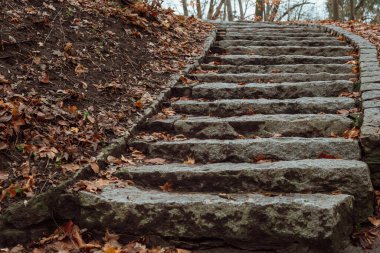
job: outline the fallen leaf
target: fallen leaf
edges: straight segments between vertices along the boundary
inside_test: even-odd
[[[166,163],[166,160],[161,158],[151,158],[153,159],[148,159],[144,160],[144,162],[150,164],[161,165]]]
[[[9,84],[10,82],[4,77],[6,76],[4,76],[0,74],[0,84]]]
[[[92,169],[95,174],[96,172],[96,174],[100,172],[100,170],[99,165],[95,162],[90,162],[91,169]]]
[[[73,172],[77,171],[80,167],[80,165],[72,163],[70,164],[61,165],[61,170],[62,168],[64,172]]]
[[[184,164],[191,165],[195,164],[195,159],[190,157],[187,157],[187,160],[183,162]]]
[[[355,127],[349,130],[346,130],[343,135],[344,138],[355,139],[357,139],[358,138],[360,133],[360,129]]]
[[[135,107],[142,109],[144,106],[141,100],[137,100],[134,104]]]
[[[8,144],[4,142],[0,142],[0,150],[4,150],[8,148]]]
[[[49,77],[47,73],[45,72],[43,72],[39,78],[39,82],[44,84],[48,84],[49,82]]]
[[[107,158],[107,162],[113,164],[120,164],[122,163],[121,159],[119,159],[113,156],[109,155]]]
[[[75,72],[77,76],[79,76],[85,73],[88,73],[88,68],[87,68],[80,64],[78,64],[75,68]]]
[[[375,217],[370,216],[369,218],[368,216],[368,219],[374,226],[379,227],[380,225],[380,220]]]
[[[158,187],[160,187],[162,191],[166,192],[170,192],[173,191],[172,186],[172,184],[168,182],[167,181],[164,185],[160,186]]]

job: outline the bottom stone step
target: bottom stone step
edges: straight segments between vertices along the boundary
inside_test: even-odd
[[[247,194],[231,195],[228,199],[212,194],[189,194],[170,193],[155,191],[145,191],[132,187],[127,188],[107,188],[99,195],[86,192],[79,192],[79,201],[81,206],[79,226],[95,232],[103,232],[98,228],[106,228],[119,234],[136,236],[155,235],[167,239],[203,242],[219,240],[228,245],[237,245],[252,249],[278,249],[300,244],[315,250],[307,252],[340,252],[352,230],[352,197],[345,195],[299,194],[272,197],[256,194]]]
[[[174,191],[228,193],[251,193],[255,192],[290,193],[327,193],[338,192],[355,196],[355,213],[356,221],[361,222],[366,221],[368,216],[372,215],[374,196],[368,167],[364,162],[352,160],[337,160],[318,159],[312,160],[285,161],[259,164],[243,163],[222,163],[199,165],[171,164],[129,167],[121,168],[115,175],[120,178],[133,181],[140,186],[157,189],[168,182]]]

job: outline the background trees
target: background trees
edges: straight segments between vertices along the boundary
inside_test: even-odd
[[[334,20],[362,20],[366,22],[380,23],[380,0],[143,0],[146,1],[158,1],[173,7],[174,5],[178,12],[187,16],[193,16],[204,19],[241,20],[272,21],[309,20],[324,19],[328,18]],[[325,7],[325,10],[316,8],[319,2],[319,6]]]

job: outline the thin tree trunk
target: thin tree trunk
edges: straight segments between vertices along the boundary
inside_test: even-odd
[[[269,21],[273,22],[275,18],[277,15],[279,7],[281,2],[280,0],[275,0],[277,1],[274,1],[273,5],[269,19]]]
[[[233,21],[233,16],[232,9],[231,0],[225,0],[226,4],[227,10],[228,21]]]
[[[215,4],[214,0],[210,0],[210,4],[207,16],[207,19],[212,19],[212,18],[214,11],[214,4]]]
[[[265,10],[263,11],[264,15],[264,21],[268,21],[270,13],[271,7],[270,1],[269,0],[265,2]]]
[[[211,19],[215,20],[216,19],[220,16],[221,12],[223,6],[225,1],[223,0],[221,0],[221,1],[217,7],[214,14],[213,14]]]
[[[354,0],[350,0],[350,20],[355,20],[355,11]]]
[[[256,0],[255,13],[255,20],[257,21],[261,21],[263,20],[264,6],[264,1],[262,0]]]
[[[201,4],[200,0],[196,0],[197,17],[200,19],[202,19],[202,15],[203,17],[202,12]]]
[[[184,15],[184,16],[188,16],[189,15],[188,12],[187,4],[187,0],[182,0],[183,9]]]
[[[240,13],[240,20],[244,20],[244,14],[242,0],[238,0],[239,9]]]
[[[335,21],[339,20],[339,5],[338,0],[332,0],[333,2],[333,20]]]
[[[225,21],[227,17],[227,6],[225,2],[224,6],[224,10],[223,19]],[[226,3],[226,0],[225,1]]]

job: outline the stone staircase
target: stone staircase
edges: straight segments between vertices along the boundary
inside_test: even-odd
[[[201,252],[344,252],[355,223],[365,221],[373,212],[373,190],[367,165],[361,161],[361,149],[357,140],[343,138],[344,131],[354,128],[356,115],[347,113],[361,104],[353,98],[339,96],[352,92],[355,87],[350,54],[354,48],[316,28],[292,25],[237,23],[218,23],[217,41],[198,71],[188,76],[193,82],[176,86],[172,91],[171,107],[177,114],[166,118],[153,117],[141,128],[142,132],[162,132],[179,136],[183,139],[146,141],[138,138],[131,141],[130,146],[143,152],[149,157],[166,159],[171,164],[125,167],[115,173],[116,177],[135,182],[138,187],[116,188],[107,188],[99,195],[84,192],[80,193],[82,226],[94,230],[106,227],[113,231],[134,237],[145,235],[153,243],[167,243]],[[159,188],[164,185],[168,186],[165,192]]]

